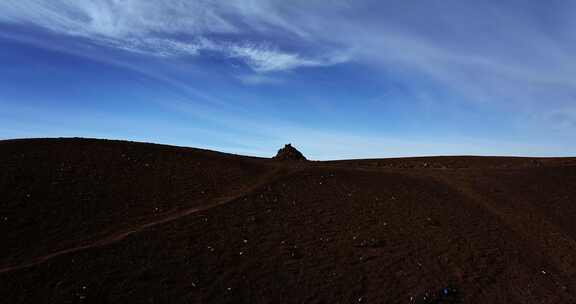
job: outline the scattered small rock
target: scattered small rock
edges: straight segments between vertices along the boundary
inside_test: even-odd
[[[379,248],[383,246],[384,246],[384,242],[378,239],[374,238],[369,238],[367,239],[363,239],[356,243],[354,246],[360,248]],[[356,240],[356,239],[357,238],[353,239]]]

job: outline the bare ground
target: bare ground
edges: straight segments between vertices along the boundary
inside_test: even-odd
[[[78,139],[0,140],[0,286],[0,303],[576,303],[576,158],[545,159],[482,157],[445,157],[288,163],[195,149],[126,142]]]

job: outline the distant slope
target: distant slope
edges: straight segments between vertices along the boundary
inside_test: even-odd
[[[420,157],[398,158],[374,159],[340,160],[342,161],[328,161],[324,163],[350,166],[355,167],[388,168],[399,168],[408,169],[419,168],[442,169],[502,169],[525,168],[533,168],[547,166],[576,166],[576,158],[572,157],[542,158],[527,157],[477,156],[437,156],[435,157]]]
[[[0,206],[9,219],[1,222],[0,243],[9,245],[0,262],[0,298],[15,303],[576,303],[576,203],[576,167],[571,159],[494,158],[488,157],[445,157],[293,163],[229,155],[202,150],[136,143],[87,140],[0,141]]]

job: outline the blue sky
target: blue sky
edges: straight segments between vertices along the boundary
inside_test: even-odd
[[[282,144],[291,142],[312,159],[332,159],[432,155],[496,155],[563,156],[576,155],[576,1],[485,0],[471,1],[442,0],[364,1],[182,0],[141,1],[137,0],[3,0],[0,5],[0,139],[30,137],[90,137],[123,139],[198,147],[248,155],[271,156]]]

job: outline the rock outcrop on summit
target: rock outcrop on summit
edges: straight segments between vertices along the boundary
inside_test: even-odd
[[[289,143],[284,146],[284,148],[279,149],[277,154],[276,155],[273,159],[285,161],[305,161],[307,160],[302,153],[295,148]]]

